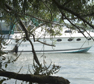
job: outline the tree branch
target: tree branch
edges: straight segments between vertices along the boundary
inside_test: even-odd
[[[48,44],[39,40],[40,39],[35,40],[45,45],[51,46],[55,47],[56,46],[52,44]]]
[[[24,31],[26,36],[26,39],[30,42],[32,49],[32,51],[34,59],[39,66],[41,66],[41,65],[36,54],[33,44],[29,37],[28,31],[27,30],[20,19],[19,18],[19,23]]]
[[[86,23],[94,29],[94,26],[92,25],[87,21],[78,14],[74,12],[68,8],[65,7],[59,4],[56,0],[52,0],[54,4],[55,3],[56,4],[58,8],[66,11],[74,15],[80,19],[84,22]]]
[[[0,76],[8,77],[11,78],[24,81],[36,83],[41,83],[45,84],[43,83],[47,84],[45,83],[54,84],[70,84],[70,82],[66,79],[62,77],[54,76],[49,76],[39,75],[25,74],[20,74],[12,72],[4,71],[0,71]]]
[[[71,2],[73,0],[69,0],[67,1],[62,5],[64,6]]]
[[[41,66],[41,65],[36,54],[33,44],[29,37],[29,34],[27,30],[21,20],[20,20],[18,15],[15,10],[12,9],[9,5],[5,4],[6,8],[10,10],[11,12],[12,10],[17,17],[19,22],[19,24],[25,33],[26,37],[26,39],[30,42],[32,49],[32,51],[34,59],[39,66]]]
[[[88,39],[80,29],[80,28],[71,22],[61,10],[60,11],[63,17],[64,15],[66,19],[75,27],[81,32],[86,39]]]

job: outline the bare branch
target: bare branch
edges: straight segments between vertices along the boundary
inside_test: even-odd
[[[4,71],[0,71],[0,76],[2,76],[16,79],[29,82],[37,83],[41,83],[45,84],[43,83],[56,84],[70,84],[70,82],[66,79],[62,77],[52,76],[36,75],[28,74],[19,74],[12,72]]]
[[[45,45],[52,46],[56,47],[55,46],[55,45],[48,44],[44,42],[40,41],[38,40],[39,39],[35,40]]]

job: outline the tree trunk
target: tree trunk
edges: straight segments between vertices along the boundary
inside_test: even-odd
[[[0,76],[8,77],[11,78],[24,81],[35,83],[39,83],[48,84],[70,84],[70,82],[66,79],[62,77],[54,76],[49,76],[39,75],[25,74],[20,74],[12,72],[4,71],[0,71]]]

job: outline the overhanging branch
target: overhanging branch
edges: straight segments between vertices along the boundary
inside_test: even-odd
[[[56,0],[52,0],[53,2],[54,3],[55,3],[57,7],[61,10],[61,9],[70,13],[74,15],[80,19],[85,23],[86,23],[91,27],[94,29],[94,26],[87,21],[78,14],[68,8],[65,7],[59,4]]]
[[[8,77],[11,78],[24,81],[36,83],[41,83],[45,84],[43,83],[54,84],[70,84],[70,82],[66,79],[62,77],[52,76],[39,75],[25,74],[20,74],[12,72],[4,71],[0,71],[0,76]]]

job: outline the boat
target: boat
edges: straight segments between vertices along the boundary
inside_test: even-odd
[[[68,28],[65,28],[64,26],[62,33],[62,35],[55,36],[45,35],[45,32],[41,32],[41,29],[36,30],[36,34],[35,34],[36,36],[35,41],[32,36],[30,38],[33,43],[36,53],[79,53],[86,52],[93,46],[94,42],[93,40],[94,36],[94,32],[91,32],[87,30],[88,31],[82,31],[83,33],[82,35],[81,31],[77,30],[72,30]],[[15,46],[16,44],[18,47],[18,52],[32,52],[32,48],[29,42],[27,41],[22,41],[23,37],[24,39],[23,35],[24,37],[23,33],[15,32],[13,32],[15,33],[11,35],[11,37],[10,41],[6,47],[6,48],[2,50],[7,51],[8,51],[8,52],[12,50],[13,50],[13,49]]]
[[[51,29],[53,29],[55,32],[54,28],[55,29],[53,25],[53,28],[51,28],[43,26],[35,30],[35,32],[33,32],[33,34],[35,37],[35,41],[32,35],[31,37],[30,35],[30,38],[34,46],[35,51],[38,53],[44,53],[42,52],[47,53],[71,53],[86,52],[93,46],[94,42],[93,40],[94,36],[94,32],[91,32],[87,30],[88,31],[82,31],[81,29],[81,31],[64,27],[61,28],[64,30],[60,31],[62,35],[57,35],[59,34],[53,35],[49,34],[50,31],[51,33]],[[1,43],[2,48],[1,49],[2,51],[7,52],[15,52],[15,48],[16,46],[16,51],[21,52],[32,52],[32,47],[29,42],[25,40],[24,41],[22,40],[26,38],[24,36],[25,34],[22,30],[21,32],[17,31],[17,32],[12,30],[15,30],[13,29],[13,25],[12,24],[8,25],[4,20],[0,20],[0,38],[4,38],[3,43]],[[45,29],[46,27],[46,31]]]

